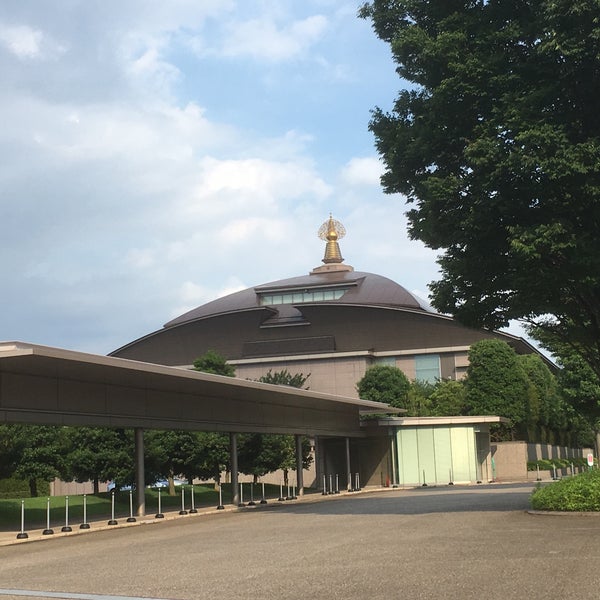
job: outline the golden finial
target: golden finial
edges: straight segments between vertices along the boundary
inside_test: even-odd
[[[345,236],[346,231],[342,223],[334,219],[330,213],[329,220],[322,224],[318,232],[319,238],[327,242],[324,257],[321,261],[327,264],[336,263],[342,263],[344,259],[343,258],[337,241]]]

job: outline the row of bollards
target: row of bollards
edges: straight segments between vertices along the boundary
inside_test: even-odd
[[[322,495],[331,495],[340,493],[339,480],[339,474],[330,474],[328,475],[324,474],[323,477]],[[360,478],[359,473],[354,473],[354,485],[352,485],[352,474],[350,474],[350,481],[348,482],[347,491],[352,492],[360,491]]]
[[[177,513],[181,515],[194,514],[198,512],[195,506],[194,485],[189,490],[190,509],[186,511],[186,491],[184,486],[181,486],[181,510]],[[21,540],[29,537],[25,529],[25,500],[21,500],[20,530],[16,537]],[[254,484],[250,483],[250,500],[246,505],[243,501],[243,484],[240,482],[240,502],[237,506],[254,506],[258,503],[254,499]],[[41,535],[51,535],[55,533],[51,526],[50,509],[50,498],[48,496],[46,506],[46,526]],[[281,483],[279,501],[297,499],[296,492],[296,486],[287,485],[287,496],[283,496],[283,485]],[[61,532],[69,532],[73,530],[69,521],[69,496],[65,496],[65,523],[61,528]],[[78,526],[81,530],[90,529],[90,524],[87,520],[87,495],[83,494],[83,522]],[[119,525],[115,515],[115,492],[111,491],[111,516],[107,523],[109,526]],[[126,520],[127,524],[136,522],[133,512],[133,491],[129,490],[129,515]],[[159,487],[158,492],[158,511],[154,516],[158,519],[163,518],[161,492]],[[219,503],[216,510],[224,510],[222,489],[219,484]],[[258,504],[268,504],[265,495],[265,484],[262,482],[262,496]]]

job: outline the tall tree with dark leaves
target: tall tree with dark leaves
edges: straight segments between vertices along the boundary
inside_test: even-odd
[[[597,105],[600,86],[600,10],[596,0],[375,0],[362,6],[360,15],[371,20],[376,34],[390,45],[399,75],[406,83],[390,112],[375,108],[370,126],[387,170],[381,179],[386,192],[404,194],[413,207],[408,213],[411,236],[440,251],[441,279],[431,284],[434,307],[472,326],[498,328],[517,318],[545,330],[573,348],[600,376],[600,112]]]

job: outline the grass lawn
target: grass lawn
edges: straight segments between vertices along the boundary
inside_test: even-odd
[[[24,498],[25,514],[25,530],[45,528],[47,520],[47,497]],[[21,499],[0,499],[0,531],[19,531],[21,526]],[[103,493],[96,495],[86,495],[87,521],[107,520],[111,519],[111,493]],[[206,485],[194,485],[194,506],[198,509],[218,506],[220,496],[211,483]],[[65,496],[50,497],[50,527],[56,530],[65,525]],[[69,525],[74,528],[83,522],[83,495],[69,496]],[[161,513],[181,510],[181,487],[176,487],[176,496],[169,496],[166,490],[161,491]],[[126,518],[130,515],[129,491],[115,492],[115,519]],[[145,489],[146,515],[158,513],[158,491],[154,489]],[[279,486],[265,484],[265,495],[268,500],[278,499],[279,495]],[[223,484],[223,504],[231,503],[231,484]],[[185,510],[191,509],[191,486],[185,486]],[[250,499],[250,491],[249,484],[243,484],[244,500],[246,504]],[[257,484],[254,488],[254,500],[258,502],[261,498],[261,486]],[[133,497],[134,517],[135,515],[135,492]]]

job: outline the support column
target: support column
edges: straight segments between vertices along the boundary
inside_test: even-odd
[[[144,447],[143,428],[135,428],[134,432],[135,436],[135,483],[137,506],[137,515],[141,517],[145,516],[145,487],[144,464]]]
[[[391,439],[390,450],[391,456],[392,478],[392,487],[398,487],[398,480],[397,475],[398,471],[397,466],[398,466],[397,462],[398,456],[396,438],[394,429],[390,438]]]
[[[230,433],[230,459],[231,475],[232,497],[232,503],[235,507],[240,503],[238,479],[238,461],[237,438],[237,433]]]
[[[350,450],[350,438],[346,436],[345,440],[346,444],[346,460],[347,482],[347,491],[352,491],[352,485],[351,481],[352,475],[351,471]]]
[[[296,467],[297,487],[297,493],[298,497],[302,497],[304,494],[303,469],[302,450],[302,436],[297,434],[295,436]]]

